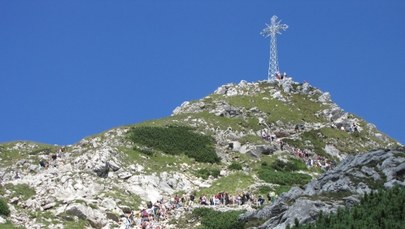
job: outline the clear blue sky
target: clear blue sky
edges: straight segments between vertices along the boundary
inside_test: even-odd
[[[267,1],[174,0],[170,1],[139,0],[105,1],[101,0],[71,1],[25,1],[1,0],[0,8],[0,142],[28,140],[53,144],[72,144],[87,136],[115,127],[168,116],[176,106],[187,100],[199,99],[211,93],[220,85],[231,82],[264,80],[267,76],[269,52],[269,40],[258,34],[274,14],[290,26],[288,30],[278,37],[280,69],[293,76],[294,80],[301,82],[306,81],[324,91],[330,91],[333,100],[345,110],[362,117],[396,140],[405,143],[405,88],[405,0],[383,1],[366,0]]]

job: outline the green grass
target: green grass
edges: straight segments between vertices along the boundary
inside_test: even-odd
[[[1,164],[4,166],[10,166],[14,164],[20,160],[34,157],[39,154],[49,154],[56,151],[58,147],[56,146],[48,145],[39,143],[29,142],[12,142],[8,143],[5,143],[0,145],[0,154]],[[23,145],[25,146],[20,149],[14,149],[12,148],[18,144],[25,144]]]
[[[317,154],[329,158],[333,158],[324,151],[325,146],[328,144],[334,145],[340,152],[351,154],[373,150],[373,144],[370,146],[366,146],[365,143],[374,142],[382,148],[388,146],[371,135],[365,130],[360,132],[355,133],[351,133],[335,128],[326,127],[318,130],[313,130],[301,133],[301,140],[284,139],[283,141],[292,146],[302,149],[311,149]],[[305,141],[310,141],[313,146],[309,146],[305,144]]]
[[[28,185],[26,184],[20,184],[14,185],[10,183],[4,185],[5,189],[6,189],[12,192],[12,194],[10,198],[17,197],[18,197],[25,201],[26,200],[27,200],[36,194],[35,190]]]
[[[265,195],[274,190],[270,187],[265,185],[262,186],[260,186],[257,191],[257,193],[261,195]]]
[[[80,219],[77,221],[72,220],[68,221],[68,220],[63,221],[64,228],[75,229],[84,229],[89,227],[90,225],[90,223],[89,222],[85,220]]]
[[[300,118],[300,120],[303,120],[307,122],[317,122],[326,121],[322,118],[320,118],[314,115],[316,113],[326,108],[326,106],[321,104],[321,103],[310,100],[308,96],[302,95],[297,95],[295,94],[291,96],[291,100],[293,104],[292,106],[296,108],[297,110],[295,111],[299,112]]]
[[[24,158],[24,155],[18,151],[16,150],[11,150],[7,151],[1,151],[0,156],[1,160],[2,158],[1,163],[4,165],[9,166]]]
[[[258,158],[253,157],[250,155],[245,153],[245,154],[239,152],[231,151],[233,152],[228,152],[228,154],[232,160],[233,161],[238,163],[249,169],[255,168],[260,160],[263,160]]]
[[[212,126],[212,127],[217,128],[224,130],[228,129],[229,127],[235,130],[241,131],[243,129],[242,125],[245,121],[241,118],[232,118],[217,116],[214,114],[209,113],[205,111],[203,112],[197,113],[192,115],[193,118],[199,118],[204,120]],[[204,129],[205,125],[201,127]]]
[[[137,124],[133,127],[160,127],[172,125],[178,125],[189,126],[192,122],[189,120],[196,119],[201,119],[207,122],[209,126],[207,127],[218,128],[224,130],[228,129],[229,127],[235,130],[242,130],[241,123],[246,122],[240,118],[230,118],[217,116],[206,111],[197,113],[192,113],[180,114],[156,120],[152,120]],[[196,130],[201,131],[205,131],[207,126],[205,124],[196,127]]]
[[[359,152],[363,152],[371,149],[366,148],[361,144],[370,140],[369,139],[368,135],[365,131],[358,133],[348,133],[350,132],[340,130],[336,128],[322,128],[321,130],[320,128],[320,133],[324,136],[325,140],[325,142],[329,143],[330,142],[336,142],[336,140],[338,144],[334,144],[339,151],[348,153]]]
[[[242,172],[236,172],[226,177],[222,177],[217,180],[213,182],[211,187],[201,189],[197,194],[197,196],[208,195],[216,194],[220,192],[227,192],[232,194],[236,194],[240,192],[245,191],[249,188],[248,187],[254,183],[254,180],[250,174],[246,174]]]
[[[242,145],[247,144],[245,143],[260,144],[268,143],[259,136],[255,135],[246,135],[244,136],[238,140],[241,144]]]
[[[49,225],[53,223],[58,223],[58,222],[55,215],[50,211],[33,211],[29,212],[29,218],[36,221],[36,223],[41,224],[46,227],[47,229]]]
[[[237,170],[235,171],[239,170],[242,170],[242,165],[240,163],[236,162],[232,162],[228,167],[228,169],[233,170]]]
[[[276,186],[273,191],[278,195],[282,195],[281,194],[290,190],[292,186],[288,185],[278,185],[280,186]]]
[[[209,177],[210,176],[214,176],[212,177],[217,178],[220,174],[220,169],[214,168],[201,168],[195,172],[195,175],[204,179],[208,179]]]
[[[0,229],[23,229],[26,227],[16,225],[11,223],[10,221],[5,222],[7,223],[1,224],[0,225]]]
[[[267,121],[271,123],[280,120],[284,122],[297,123],[304,121],[309,122],[318,122],[324,120],[316,116],[314,114],[324,108],[322,104],[312,101],[305,96],[301,95],[292,95],[288,97],[291,99],[292,104],[285,103],[267,96],[270,99],[266,100],[263,99],[264,95],[260,94],[259,95],[247,96],[234,96],[226,98],[230,105],[240,107],[244,107],[248,109],[256,107],[263,112],[267,113],[269,116]]]
[[[148,174],[156,173],[160,173],[164,171],[168,172],[171,171],[179,171],[179,164],[186,164],[191,166],[195,163],[194,159],[190,158],[183,154],[181,155],[170,155],[159,152],[157,152],[152,155],[146,155],[138,150],[121,147],[119,150],[123,156],[123,161],[126,166],[133,164],[141,164],[144,168],[144,172]],[[202,162],[201,165],[205,165]]]
[[[276,170],[279,171],[289,172],[301,170],[307,170],[307,167],[304,162],[298,159],[292,158],[291,158],[286,162],[282,161],[278,159],[271,164],[271,167]]]

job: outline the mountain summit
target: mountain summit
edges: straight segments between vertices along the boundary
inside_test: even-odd
[[[174,110],[172,116],[175,121],[196,127],[202,130],[213,133],[216,137],[218,143],[228,143],[233,141],[237,146],[237,151],[244,151],[250,143],[253,147],[259,143],[269,143],[266,138],[271,136],[275,139],[280,139],[291,147],[297,147],[306,151],[326,156],[336,157],[341,160],[345,155],[368,151],[374,149],[392,147],[398,143],[376,129],[375,125],[368,123],[359,117],[345,111],[332,101],[329,93],[320,90],[306,83],[296,83],[290,77],[281,80],[267,81],[251,83],[242,80],[239,84],[229,84],[221,86],[212,94],[200,100],[191,102],[185,102]],[[246,146],[239,149],[239,145]],[[225,138],[225,142],[220,140]]]
[[[112,129],[84,139],[74,145],[58,146],[26,142],[15,142],[0,144],[0,227],[53,228],[124,228],[129,221],[152,228],[197,228],[201,225],[210,228],[204,218],[212,213],[204,211],[218,211],[234,220],[221,220],[238,229],[249,224],[264,227],[284,227],[296,218],[306,223],[318,214],[296,216],[300,211],[294,209],[293,201],[310,202],[301,196],[311,196],[315,204],[303,209],[334,211],[339,206],[356,203],[362,194],[383,186],[390,187],[394,184],[403,184],[404,168],[400,167],[404,160],[404,152],[401,144],[382,133],[375,126],[356,116],[345,111],[332,101],[330,94],[305,83],[294,82],[291,77],[271,81],[231,83],[221,86],[211,94],[199,100],[185,102],[175,109],[170,117]],[[344,195],[332,200],[321,193],[342,191]],[[338,175],[357,171],[349,178]],[[142,208],[149,209],[149,216],[143,216]],[[338,187],[333,186],[334,181],[342,185]],[[216,228],[230,228],[224,225]],[[340,198],[350,198],[345,202]],[[139,214],[131,215],[131,211]]]

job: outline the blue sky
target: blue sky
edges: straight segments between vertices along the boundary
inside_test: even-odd
[[[2,0],[0,6],[0,141],[29,140],[53,144],[72,144],[87,136],[119,126],[168,116],[176,106],[187,100],[199,99],[211,93],[221,85],[231,82],[263,80],[267,78],[269,51],[269,40],[258,34],[274,14],[290,27],[278,39],[280,70],[286,72],[299,82],[307,81],[312,85],[332,94],[332,99],[345,110],[361,117],[374,124],[382,131],[400,142],[405,143],[404,69],[405,63],[405,1],[345,0],[326,1],[322,0],[306,1],[263,1],[175,0],[171,1],[143,0],[104,1],[100,0],[74,1],[22,1]]]

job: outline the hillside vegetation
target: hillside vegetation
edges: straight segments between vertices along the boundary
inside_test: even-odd
[[[276,81],[248,82],[242,81],[238,84],[227,84],[220,87],[211,94],[198,100],[185,102],[174,110],[172,116],[116,128],[85,138],[73,145],[58,146],[27,142],[13,142],[0,144],[0,223],[0,227],[51,228],[116,228],[120,226],[129,212],[144,208],[150,201],[155,203],[159,200],[171,200],[176,195],[187,199],[192,193],[198,201],[203,195],[209,199],[224,192],[233,198],[233,206],[225,206],[224,212],[219,213],[211,209],[199,209],[198,204],[193,212],[182,206],[172,212],[176,219],[167,219],[159,223],[174,228],[187,228],[199,225],[203,228],[240,228],[245,224],[236,219],[239,214],[267,208],[257,204],[258,197],[271,195],[274,201],[284,201],[289,204],[294,202],[283,197],[287,191],[304,189],[322,174],[331,170],[346,158],[375,149],[397,148],[400,144],[379,131],[375,126],[352,114],[345,112],[331,100],[330,95],[306,83],[298,83],[289,78]],[[358,184],[360,190],[379,187],[385,182],[381,179],[366,178],[351,173],[352,186]],[[311,198],[333,201],[338,197],[348,197],[352,192],[345,190],[338,195],[330,194],[315,195]],[[268,219],[255,219],[246,225],[263,224]],[[251,198],[242,204],[236,200],[247,195]],[[374,177],[392,178],[378,172]]]
[[[136,144],[148,147],[141,150],[147,154],[152,153],[153,149],[162,151],[162,152],[173,155],[184,154],[194,159],[199,162],[208,162],[213,163],[221,161],[214,150],[214,141],[211,137],[193,132],[191,128],[180,126],[170,126],[166,127],[140,127],[132,128],[129,134],[129,138]]]
[[[292,226],[291,229],[322,229],[326,228],[333,229],[350,228],[387,229],[399,229],[404,228],[405,222],[405,188],[398,186],[388,190],[378,190],[378,192],[372,192],[369,194],[365,194],[360,203],[352,208],[340,209],[334,214],[326,215],[321,214],[316,222],[312,224],[302,225],[297,224]]]

